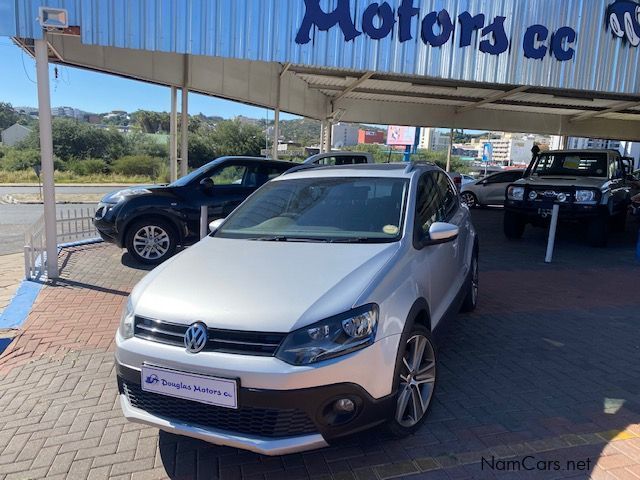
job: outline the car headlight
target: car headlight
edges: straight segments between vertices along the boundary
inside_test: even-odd
[[[596,199],[596,192],[593,190],[576,190],[575,195],[575,203],[595,203]]]
[[[297,365],[305,365],[340,356],[371,345],[374,341],[377,329],[378,319],[378,305],[370,304],[324,320],[292,332],[286,337],[276,353],[276,357],[290,364]]]
[[[522,201],[524,197],[524,193],[525,191],[524,187],[518,186],[510,186],[507,190],[507,197],[511,200]]]
[[[134,333],[134,311],[131,299],[129,297],[126,304],[123,310],[121,317],[119,329],[121,336],[126,339],[133,337]]]

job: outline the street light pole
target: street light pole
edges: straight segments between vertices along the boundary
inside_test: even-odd
[[[50,100],[50,92],[48,62],[48,47],[46,33],[44,31],[42,40],[35,40],[35,53],[37,76],[38,104],[39,112],[39,128],[43,193],[44,198],[43,202],[44,210],[46,250],[46,269],[49,280],[59,278],[57,240],[56,209],[52,134],[52,116]]]

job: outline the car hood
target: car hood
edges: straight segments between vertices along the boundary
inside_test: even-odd
[[[518,184],[539,185],[552,186],[573,186],[599,189],[604,184],[608,181],[606,178],[600,177],[588,177],[566,176],[556,176],[550,175],[548,176],[532,176],[527,178],[521,179],[516,182]]]
[[[257,241],[215,238],[207,237],[151,272],[136,286],[131,296],[136,315],[184,324],[202,321],[212,328],[273,332],[288,332],[350,309],[382,268],[400,248],[398,243],[370,244],[343,244]]]
[[[162,191],[166,189],[168,185],[162,185],[155,184],[151,185],[138,185],[132,186],[119,190],[108,193],[102,198],[101,202],[106,203],[116,203],[124,198],[140,195],[142,191],[148,190],[152,193],[156,191]]]

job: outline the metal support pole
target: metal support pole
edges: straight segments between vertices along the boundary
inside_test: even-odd
[[[39,126],[41,161],[41,169],[43,180],[44,212],[46,247],[46,266],[48,278],[52,279],[59,278],[57,242],[56,208],[52,132],[52,116],[50,100],[50,92],[48,62],[48,50],[46,32],[43,32],[43,40],[35,40],[35,52],[37,75],[38,103],[39,111]]]
[[[171,86],[171,103],[170,126],[170,150],[169,154],[170,160],[170,181],[173,182],[177,179],[178,175],[177,158],[178,158],[177,143],[177,89],[175,86]]]
[[[320,153],[325,153],[324,146],[324,138],[326,126],[326,122],[324,119],[322,122],[321,120],[320,131]]]
[[[188,112],[188,89],[189,67],[189,60],[188,55],[184,55],[183,74],[182,100],[181,123],[181,154],[180,175],[183,176],[187,175],[188,171],[188,119],[189,121]]]
[[[453,129],[450,129],[450,141],[447,154],[446,167],[446,172],[450,172],[451,166],[451,156],[453,145]]]
[[[568,148],[568,136],[566,135],[562,135],[560,139],[560,150],[563,150]]]
[[[278,86],[278,105],[274,111],[274,126],[273,137],[272,154],[272,158],[276,160],[278,159],[279,130],[280,113],[279,102],[280,93],[280,89]]]
[[[201,239],[208,235],[208,206],[204,205],[202,207],[201,205],[200,216],[200,237]]]
[[[549,234],[545,259],[545,263],[551,263],[554,249],[557,226],[559,211],[559,205],[554,203],[552,211],[552,216],[549,230]]]

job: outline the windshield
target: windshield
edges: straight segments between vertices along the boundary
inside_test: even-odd
[[[185,186],[205,172],[210,169],[212,161],[207,164],[178,179],[174,182],[168,185],[174,187],[183,187]]]
[[[606,177],[608,173],[607,168],[607,155],[604,153],[595,153],[581,152],[579,153],[557,153],[541,154],[538,158],[532,173],[539,176],[559,176]]]
[[[408,179],[364,177],[354,178],[313,178],[275,181],[267,184],[240,206],[214,235],[218,237],[278,241],[370,242],[375,243],[395,241],[400,238],[406,193],[408,185]]]

